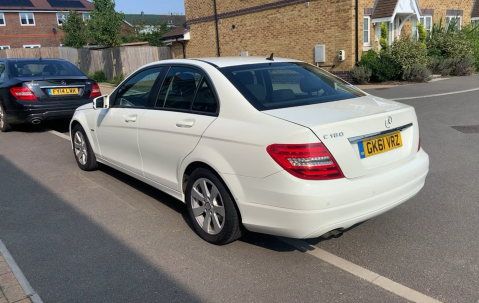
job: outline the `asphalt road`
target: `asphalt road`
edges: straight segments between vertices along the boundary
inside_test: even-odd
[[[155,189],[103,165],[99,171],[87,173],[78,169],[68,141],[45,131],[49,127],[65,133],[68,123],[60,122],[37,127],[28,126],[11,133],[0,134],[0,238],[8,248],[29,281],[45,302],[365,302],[407,302],[401,298],[310,255],[301,252],[272,236],[251,233],[239,241],[223,247],[211,246],[196,236],[189,225],[184,205]],[[431,157],[431,169],[425,188],[413,199],[393,210],[345,233],[341,238],[323,241],[307,240],[311,244],[443,302],[477,302],[479,298],[479,243],[476,238],[479,231],[479,134],[463,134],[450,126],[479,125],[479,91],[456,95],[401,101],[415,106],[419,118],[423,147]],[[431,94],[431,83],[370,92],[393,98]],[[456,79],[440,81],[442,89],[453,90]],[[462,79],[469,83],[468,89],[479,83],[479,76]]]

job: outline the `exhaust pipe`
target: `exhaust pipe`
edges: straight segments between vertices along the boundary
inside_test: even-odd
[[[335,229],[337,230],[333,230],[322,235],[321,238],[328,240],[334,238],[338,238],[342,236],[344,232],[344,229]]]
[[[37,125],[41,123],[42,121],[42,120],[38,118],[34,118],[36,119],[31,120],[31,123],[35,125]]]

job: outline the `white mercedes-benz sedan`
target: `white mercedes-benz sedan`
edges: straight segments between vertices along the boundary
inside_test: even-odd
[[[429,168],[429,156],[421,149],[418,121],[413,107],[370,95],[312,65],[292,59],[256,57],[224,57],[218,58],[167,60],[146,65],[129,76],[109,95],[96,98],[93,103],[78,108],[71,122],[70,128],[73,151],[79,167],[87,171],[96,169],[99,162],[110,166],[147,183],[186,203],[189,216],[198,235],[207,241],[216,244],[225,244],[239,238],[245,230],[295,238],[313,238],[342,231],[394,208],[417,194],[424,185]]]

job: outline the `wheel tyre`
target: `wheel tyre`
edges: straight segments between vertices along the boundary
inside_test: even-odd
[[[190,175],[186,189],[186,201],[188,214],[196,232],[201,238],[210,243],[217,245],[224,245],[239,239],[242,235],[244,230],[240,221],[239,212],[229,192],[226,187],[216,174],[205,168],[198,168]],[[193,212],[192,193],[196,181],[205,179],[212,183],[218,190],[224,209],[225,217],[224,215],[222,230],[218,233],[213,235],[205,231],[197,220]],[[215,219],[211,217],[213,221]]]
[[[8,132],[12,129],[10,125],[7,121],[6,116],[6,114],[1,104],[0,107],[0,131],[3,132]]]
[[[81,170],[87,171],[91,171],[96,170],[98,166],[98,162],[96,161],[96,157],[91,147],[91,145],[86,135],[84,129],[80,125],[76,125],[72,131],[73,151],[76,161]],[[79,157],[78,154],[84,155],[84,157]]]

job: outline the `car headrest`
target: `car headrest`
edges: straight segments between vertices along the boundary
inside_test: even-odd
[[[241,81],[241,83],[245,85],[252,84],[254,83],[254,79],[253,75],[250,71],[246,71],[244,72],[239,72],[235,74],[236,78],[240,81]]]
[[[291,89],[279,89],[281,90],[276,90],[272,92],[272,102],[280,102],[284,101],[293,100],[295,99],[295,95],[293,90]]]
[[[322,86],[322,81],[317,77],[310,76],[303,78],[300,82],[300,88],[302,92],[307,92],[307,93],[321,90],[323,85]]]
[[[54,75],[55,73],[55,69],[53,65],[45,65],[43,68],[43,72],[48,73],[51,75]]]
[[[30,69],[28,68],[23,68],[19,69],[19,71],[20,75],[25,76],[31,76],[32,74]]]
[[[266,92],[264,86],[259,84],[248,84],[244,86],[254,95],[254,97],[259,101],[265,101],[266,97]]]
[[[180,73],[174,77],[173,88],[176,89],[187,87],[190,88],[196,88],[196,83],[195,79],[193,75],[189,73]]]

